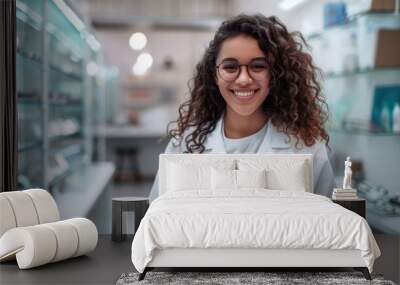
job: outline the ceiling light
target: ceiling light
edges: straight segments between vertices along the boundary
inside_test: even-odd
[[[143,49],[146,45],[147,44],[147,40],[146,36],[142,33],[139,32],[137,33],[132,34],[129,40],[129,44],[130,46],[133,50],[139,50]]]
[[[307,1],[308,0],[283,0],[278,4],[278,8],[284,11],[287,11],[292,9]]]
[[[150,68],[152,66],[153,62],[153,57],[148,53],[142,53],[138,56],[137,61],[137,63],[142,65],[143,66],[147,68]]]
[[[141,76],[145,75],[152,65],[153,63],[153,58],[150,53],[145,52],[147,53],[141,53],[138,57],[132,69],[133,74],[137,76]]]

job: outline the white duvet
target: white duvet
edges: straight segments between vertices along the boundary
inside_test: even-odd
[[[243,189],[239,191],[212,193],[193,191],[186,191],[166,193],[153,202],[140,224],[133,241],[132,248],[132,261],[136,269],[141,273],[152,258],[155,249],[176,248],[258,248],[345,249],[359,249],[371,273],[374,261],[380,255],[380,251],[365,219],[322,196],[304,192],[268,190],[264,189]]]

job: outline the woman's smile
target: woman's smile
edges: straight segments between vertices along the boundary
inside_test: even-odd
[[[246,90],[231,90],[232,95],[233,95],[238,102],[243,103],[247,103],[253,100],[257,95],[257,93],[259,89],[248,89]]]

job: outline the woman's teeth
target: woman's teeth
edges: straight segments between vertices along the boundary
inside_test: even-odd
[[[254,94],[254,90],[252,91],[245,91],[247,92],[239,91],[241,92],[237,91],[234,91],[235,96],[242,97],[248,97],[253,95]]]

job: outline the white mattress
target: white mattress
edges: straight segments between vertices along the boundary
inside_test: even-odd
[[[217,248],[276,249],[310,249],[359,250],[366,266],[372,271],[374,260],[381,254],[367,222],[362,217],[332,202],[328,198],[310,193],[304,192],[257,189],[246,190],[220,193],[220,196],[201,194],[197,191],[170,192],[161,196],[153,202],[141,223],[134,238],[132,246],[132,262],[138,271],[142,272],[152,259],[156,249],[182,248],[197,248],[202,249]]]

